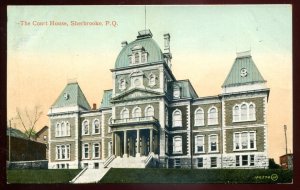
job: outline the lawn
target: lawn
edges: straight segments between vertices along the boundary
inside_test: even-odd
[[[73,179],[81,170],[79,169],[53,169],[49,170],[45,169],[9,169],[11,170],[7,170],[7,182],[11,184],[12,183],[34,183],[36,184],[41,183],[45,184],[54,183],[69,183],[69,181]]]
[[[288,170],[284,170],[260,169],[207,169],[203,170],[197,169],[152,169],[148,169],[112,169],[103,177],[99,183],[207,183],[228,183],[232,184],[241,183],[268,183],[266,184],[275,183],[292,183],[292,171]]]

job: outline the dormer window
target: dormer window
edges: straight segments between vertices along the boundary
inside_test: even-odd
[[[126,88],[126,83],[125,79],[120,79],[119,82],[119,89],[121,90],[125,90]]]
[[[154,78],[156,78],[154,74],[151,73],[149,76],[149,86],[154,86],[156,83],[156,79]]]
[[[177,85],[175,88],[174,86],[173,94],[174,98],[180,98],[180,89]]]
[[[136,46],[135,46],[131,49],[132,51],[132,53],[129,58],[130,59],[129,62],[130,64],[134,64],[145,63],[147,62],[148,55],[144,48],[142,46],[138,45]]]

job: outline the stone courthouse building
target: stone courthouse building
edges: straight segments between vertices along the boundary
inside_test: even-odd
[[[268,168],[267,109],[267,103],[270,89],[266,87],[266,83],[255,64],[249,52],[239,52],[222,86],[221,93],[215,96],[199,97],[188,79],[178,80],[173,74],[171,69],[170,34],[164,34],[164,48],[163,52],[153,38],[150,30],[139,31],[136,40],[129,43],[122,41],[122,49],[116,59],[114,68],[111,70],[113,78],[112,89],[104,91],[100,107],[90,106],[77,82],[69,82],[60,94],[49,110],[48,115],[50,119],[49,144],[49,168],[100,168],[109,158],[112,165],[116,160],[122,165],[126,165],[126,160],[130,159],[138,166],[142,158],[154,159],[157,167],[180,168]]]

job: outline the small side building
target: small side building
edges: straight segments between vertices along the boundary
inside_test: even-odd
[[[42,143],[46,145],[46,159],[48,159],[48,135],[49,127],[45,125],[45,126],[38,131],[35,135],[35,141],[40,142],[38,143]]]
[[[280,156],[280,166],[284,169],[293,169],[293,154],[289,153],[291,154],[287,154]]]

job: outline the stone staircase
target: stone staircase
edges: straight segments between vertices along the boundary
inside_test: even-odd
[[[111,168],[146,168],[151,162],[155,157],[153,153],[148,156],[134,157],[127,157],[123,158],[119,157],[115,158],[114,156],[109,157],[106,161],[99,166],[99,169],[93,169],[85,168],[69,183],[95,183],[99,182],[102,178],[110,169]]]

